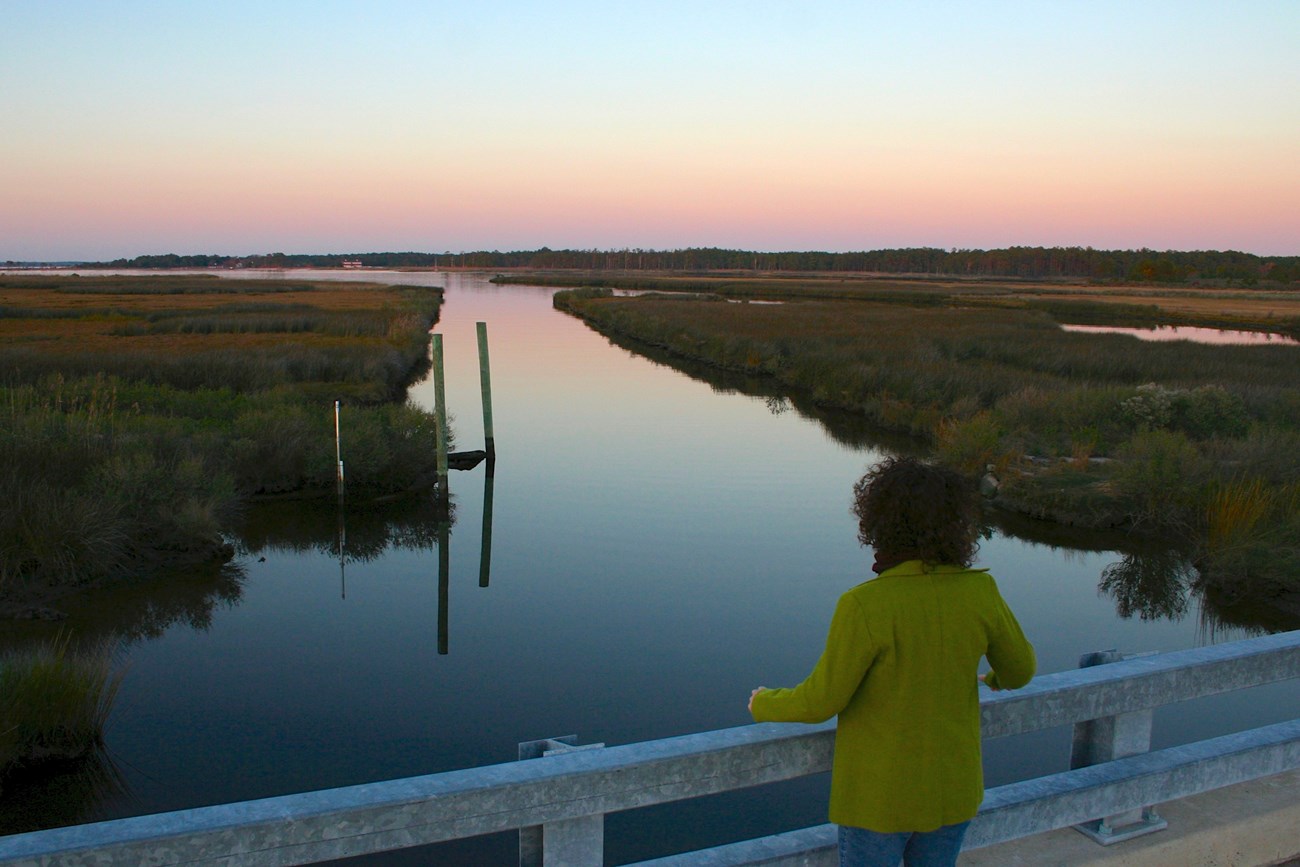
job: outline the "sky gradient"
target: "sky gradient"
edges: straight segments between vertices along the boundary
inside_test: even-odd
[[[237,254],[715,246],[763,250],[854,250],[917,246],[987,248],[1021,245],[1238,250],[1278,256],[1300,252],[1300,2],[1053,2],[1049,3],[547,2],[101,2],[0,0],[0,260],[106,259],[164,252]]]

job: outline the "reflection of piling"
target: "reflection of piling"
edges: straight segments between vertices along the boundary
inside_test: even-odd
[[[447,453],[448,448],[447,427],[447,416],[445,394],[444,361],[442,334],[434,334],[432,338],[433,344],[433,368],[435,392],[435,406],[437,430],[437,470],[438,484],[441,490],[445,491],[447,487],[448,464]]]
[[[494,477],[494,457],[489,456],[486,463],[483,503],[482,534],[479,587],[489,587],[491,551],[492,520]]]
[[[439,566],[438,601],[438,655],[447,655],[449,651],[448,627],[449,617],[449,520],[441,520],[438,527]]]
[[[489,462],[495,457],[494,435],[492,417],[490,372],[486,323],[481,321],[476,323],[479,355],[485,447]]]
[[[341,502],[338,514],[338,530],[337,534],[340,571],[341,589],[341,598],[346,599],[345,560],[345,550],[346,534],[345,515]]]

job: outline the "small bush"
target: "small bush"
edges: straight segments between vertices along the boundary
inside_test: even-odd
[[[1186,391],[1179,391],[1172,395],[1172,417],[1169,424],[1175,429],[1182,430],[1194,439],[1208,439],[1214,437],[1241,437],[1248,431],[1249,423],[1245,405],[1241,398],[1220,386],[1209,385]]]
[[[1209,476],[1207,462],[1184,434],[1165,430],[1148,430],[1135,435],[1119,452],[1119,465],[1113,476],[1118,492],[1133,504],[1136,523],[1149,523],[1162,527],[1188,530],[1199,525],[1206,497],[1205,489]]]
[[[963,421],[948,419],[939,424],[937,434],[937,456],[942,463],[968,475],[984,474],[989,464],[999,468],[1007,464],[1001,429],[991,413],[983,411]]]
[[[1170,391],[1155,383],[1147,383],[1137,388],[1136,394],[1121,403],[1123,414],[1137,430],[1155,430],[1167,428],[1173,416],[1173,403]]]

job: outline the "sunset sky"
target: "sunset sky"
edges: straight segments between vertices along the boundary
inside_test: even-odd
[[[716,246],[763,250],[856,250],[903,246],[976,247],[1082,245],[1102,248],[1235,249],[1264,254],[1300,255],[1300,1],[1288,0],[1093,2],[465,2],[99,2],[0,0],[0,260],[105,259],[151,253],[296,253]]]

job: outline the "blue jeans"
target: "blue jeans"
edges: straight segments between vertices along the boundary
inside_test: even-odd
[[[840,865],[844,867],[898,867],[900,861],[907,867],[954,867],[970,821],[961,823],[944,826],[930,832],[881,833],[862,828],[841,825],[838,830]]]

